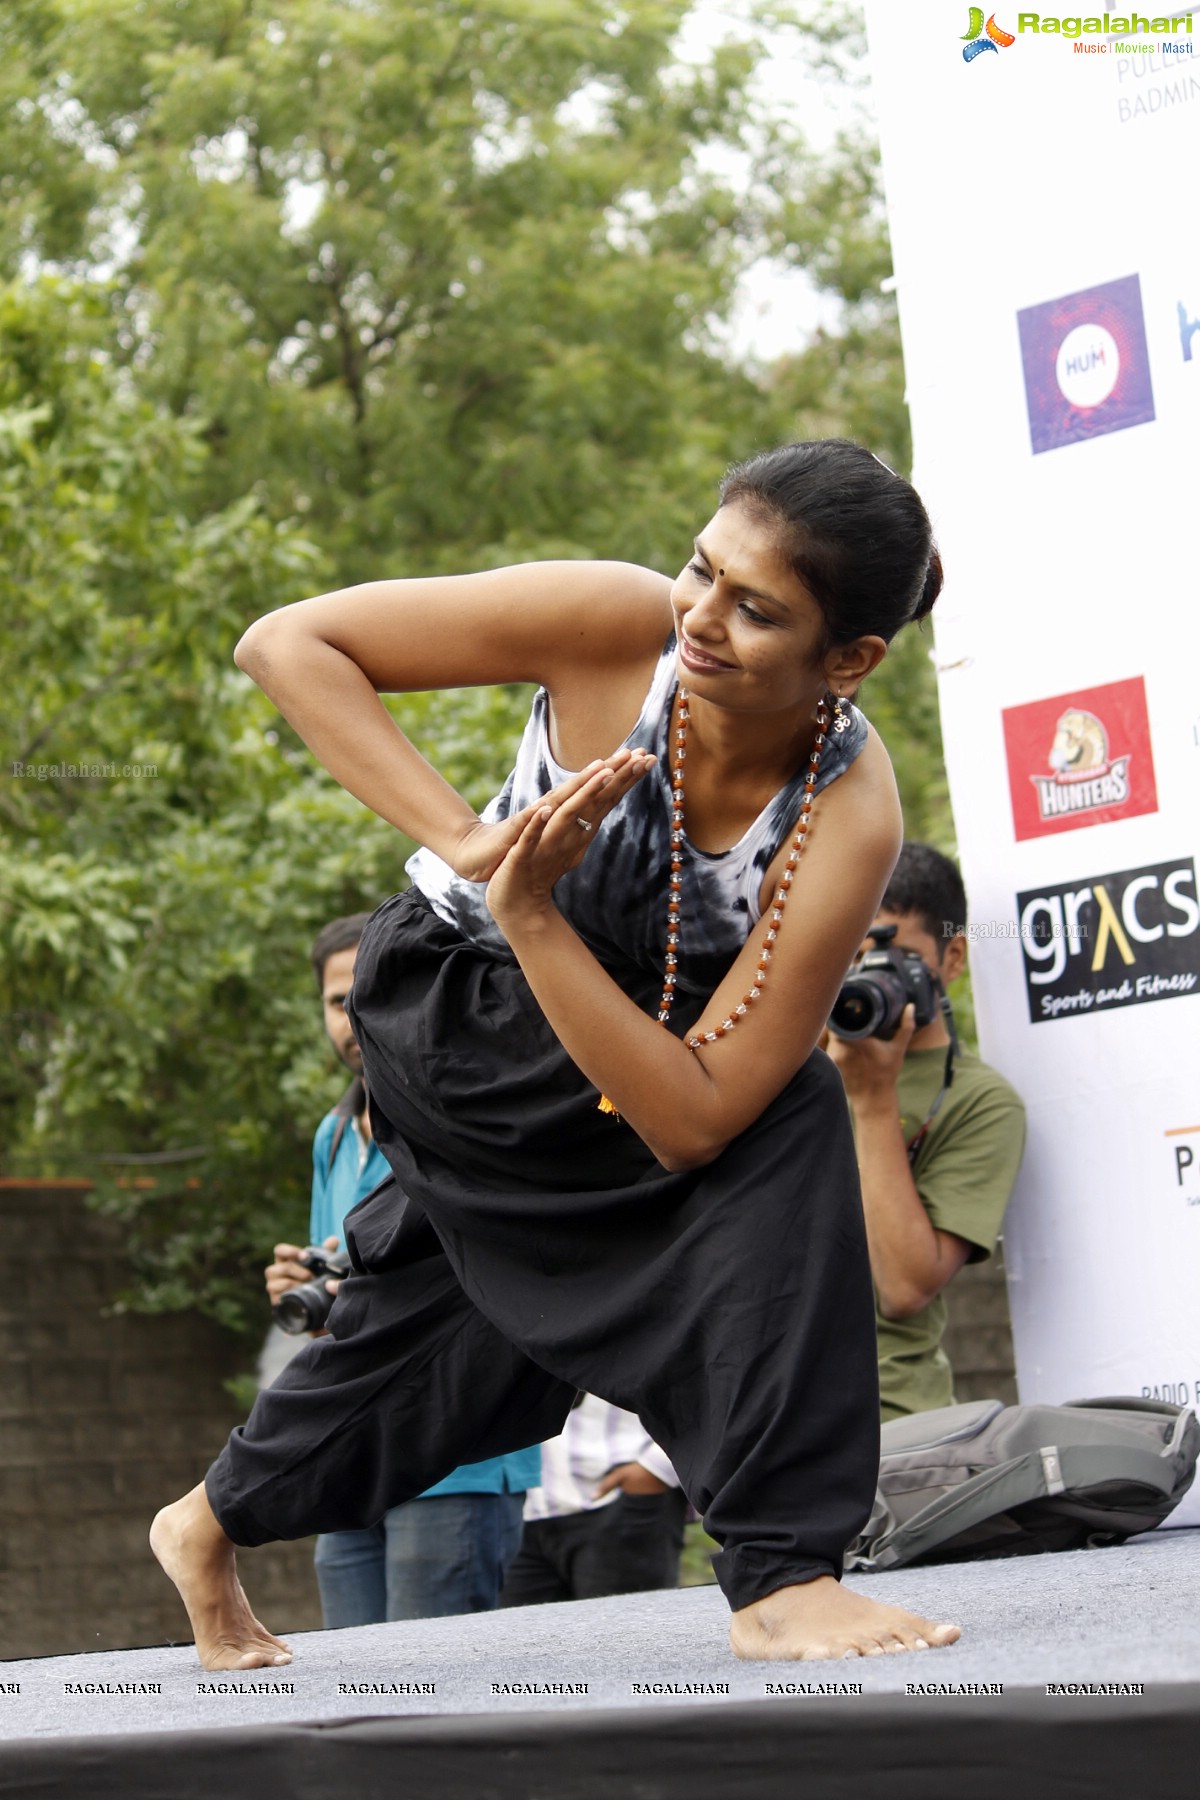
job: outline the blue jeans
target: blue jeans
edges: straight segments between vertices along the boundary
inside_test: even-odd
[[[340,1628],[382,1622],[495,1610],[508,1565],[521,1542],[523,1493],[462,1493],[416,1499],[393,1508],[372,1528],[319,1535],[314,1559],[325,1628]]]

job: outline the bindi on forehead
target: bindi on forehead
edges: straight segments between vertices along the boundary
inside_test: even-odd
[[[792,610],[790,603],[775,592],[756,587],[734,575],[731,579],[741,593],[750,598],[762,601],[775,608],[783,615],[788,616]],[[693,541],[695,549],[710,569],[714,569],[718,577],[724,579],[727,575],[727,568],[719,564],[715,556],[708,551],[701,537],[697,536]]]

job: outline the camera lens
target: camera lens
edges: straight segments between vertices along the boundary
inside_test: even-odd
[[[845,981],[832,1010],[829,1021],[830,1029],[839,1036],[851,1040],[876,1035],[887,1014],[887,1003],[878,981],[852,976]]]
[[[328,1293],[323,1278],[292,1289],[283,1295],[273,1308],[273,1317],[279,1328],[290,1335],[298,1335],[320,1329],[324,1324],[333,1305],[333,1296]]]

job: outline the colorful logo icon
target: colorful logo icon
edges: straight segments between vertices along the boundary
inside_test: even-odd
[[[1139,279],[1136,274],[1018,311],[1018,322],[1033,454],[1043,452],[1154,420],[1155,414]]]
[[[1015,837],[1020,841],[1157,811],[1157,793],[1144,682],[1141,676],[1005,709],[1002,715]]]
[[[982,7],[972,5],[969,10],[969,27],[967,33],[963,34],[963,59],[968,64],[983,52],[1012,47],[1016,37],[997,25],[994,14],[987,18],[986,25]]]

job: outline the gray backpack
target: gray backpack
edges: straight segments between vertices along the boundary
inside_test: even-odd
[[[846,1570],[883,1570],[912,1564],[990,1558],[1115,1543],[1161,1524],[1191,1486],[1200,1447],[1200,1425],[1191,1409],[1127,1396],[1051,1405],[1006,1406],[995,1400],[972,1402],[890,1421],[882,1427],[881,1468],[875,1504],[866,1528],[846,1553]]]

